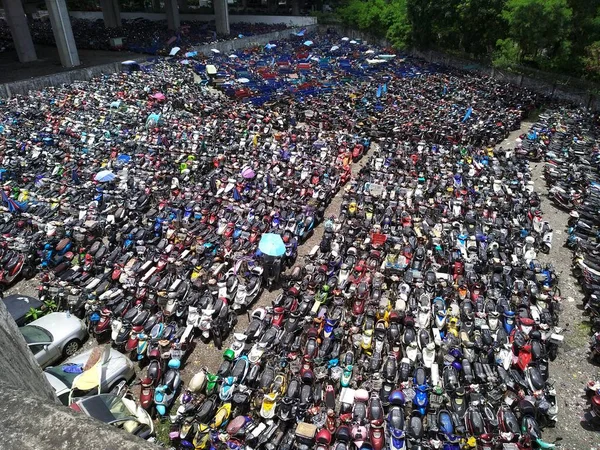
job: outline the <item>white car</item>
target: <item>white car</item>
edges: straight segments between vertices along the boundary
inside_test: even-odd
[[[75,380],[80,374],[76,371],[64,370],[70,366],[84,367],[89,360],[95,349],[90,349],[66,360],[65,362],[57,366],[44,368],[44,374],[54,389],[58,398],[63,404],[68,406],[70,393],[73,388],[72,401],[76,400],[81,397],[109,392],[123,381],[128,381],[135,377],[134,365],[130,359],[121,353],[114,349],[110,349],[110,355],[102,370],[102,375],[99,393],[97,386],[82,388],[81,383],[74,385]],[[99,381],[98,377],[95,373],[85,378],[92,378]],[[89,379],[84,381],[89,384]],[[82,378],[80,376],[78,383]]]
[[[40,318],[21,328],[20,330],[35,358],[42,368],[43,368],[57,361],[74,355],[81,347],[88,335],[84,322],[75,316],[65,312],[54,312]]]

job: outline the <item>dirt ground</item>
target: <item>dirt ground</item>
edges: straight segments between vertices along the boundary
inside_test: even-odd
[[[565,247],[568,214],[554,207],[546,198],[542,205],[545,219],[549,221],[554,231],[553,247],[549,255],[540,254],[539,259],[543,262],[552,262],[559,276],[559,283],[564,299],[560,326],[564,328],[565,342],[559,353],[558,357],[550,366],[551,381],[555,383],[559,405],[559,414],[557,427],[545,430],[543,436],[546,441],[553,441],[562,436],[560,447],[569,450],[600,450],[600,433],[589,428],[584,418],[584,413],[588,410],[584,390],[587,380],[600,378],[600,369],[590,363],[587,356],[588,352],[589,329],[582,307],[583,295],[578,286],[578,282],[571,274],[571,251]],[[222,361],[222,350],[218,350],[212,343],[205,345],[199,342],[181,372],[185,384],[203,366],[214,372]],[[535,188],[545,198],[548,193],[543,176],[543,163],[536,163],[531,166]],[[323,231],[322,223],[307,242],[299,248],[299,264],[312,247],[320,242]],[[37,295],[36,291],[37,281],[22,282],[10,289],[7,293],[21,293],[29,295]],[[269,305],[280,294],[279,288],[270,292],[266,290],[252,308]],[[504,141],[500,145],[505,148],[513,147],[516,138],[531,125],[525,121],[520,130],[514,132]],[[338,214],[342,198],[341,190],[332,201],[326,212],[326,217]],[[236,331],[243,332],[248,325],[247,315],[240,315]],[[355,174],[369,157],[367,153],[352,169]],[[233,339],[231,335],[223,344],[223,349],[227,348]],[[90,338],[85,347],[95,344]]]

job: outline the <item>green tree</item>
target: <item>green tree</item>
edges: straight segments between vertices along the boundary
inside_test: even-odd
[[[585,78],[595,81],[600,81],[600,41],[594,42],[585,49],[585,55],[581,57],[581,62],[583,65],[584,74]]]
[[[502,13],[506,0],[461,0],[457,7],[459,24],[459,28],[461,32],[461,47],[465,52],[473,54],[478,57],[485,57],[491,55],[494,50],[497,40],[506,37],[507,29],[506,23],[502,18]]]
[[[347,4],[338,10],[338,14],[343,23],[351,27],[366,31],[378,36],[387,38],[395,47],[402,48],[406,47],[408,43],[410,35],[410,24],[408,20],[406,8],[406,0],[370,0],[366,1],[358,0],[350,0]]]
[[[407,17],[409,22],[412,26],[411,39],[412,43],[416,48],[425,49],[435,45],[436,41],[433,26],[436,14],[433,2],[429,0],[406,0]]]
[[[571,31],[572,10],[569,6],[567,0],[508,0],[502,12],[502,16],[508,24],[508,37],[519,46],[519,60],[540,65],[544,68],[556,67],[567,57],[570,51],[570,43],[568,39]]]

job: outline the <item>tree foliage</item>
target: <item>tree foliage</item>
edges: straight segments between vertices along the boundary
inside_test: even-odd
[[[451,52],[464,53],[476,58],[491,61],[497,66],[506,67],[521,65],[600,79],[599,62],[594,60],[600,49],[600,0],[348,0],[338,11],[341,21],[351,27],[385,37],[400,48],[438,49]]]
[[[367,1],[355,0],[351,0],[344,6],[337,11],[343,23],[354,28],[361,30],[368,31],[378,36],[387,38],[391,43],[399,48],[407,46],[410,33],[410,27],[407,16],[406,7],[406,0],[371,0]]]

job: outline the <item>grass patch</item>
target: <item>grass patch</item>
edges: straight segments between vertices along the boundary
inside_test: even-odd
[[[169,435],[171,424],[167,418],[166,420],[155,420],[155,435],[157,442],[161,443],[169,447],[171,444],[169,437]]]
[[[589,321],[584,321],[578,324],[577,325],[577,330],[578,334],[585,335],[583,336],[587,337],[592,334],[591,331],[591,325]]]

